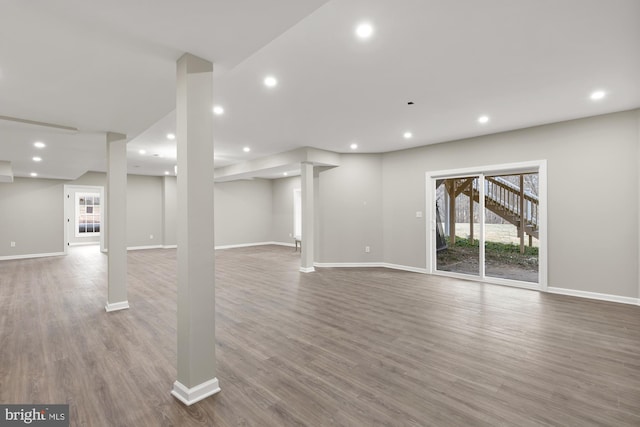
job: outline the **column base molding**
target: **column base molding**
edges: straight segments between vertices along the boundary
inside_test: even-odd
[[[300,269],[299,271],[303,273],[307,273],[314,272],[315,270],[315,268],[313,267],[304,268],[306,267],[300,267]]]
[[[107,303],[105,307],[106,312],[110,312],[117,311],[129,308],[129,304],[127,299],[126,301],[124,301],[113,303]]]
[[[189,406],[212,395],[216,394],[221,391],[217,377],[191,388],[188,388],[178,381],[174,382],[171,392],[172,395],[186,405]]]

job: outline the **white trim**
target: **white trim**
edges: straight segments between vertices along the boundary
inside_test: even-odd
[[[139,246],[127,247],[127,251],[145,250],[150,249],[161,249],[164,247],[161,245],[148,245],[146,246]]]
[[[430,171],[425,172],[426,225],[426,269],[428,274],[433,274],[477,281],[483,283],[489,283],[543,291],[547,291],[548,281],[547,202],[547,162],[545,159],[525,162],[490,165],[448,170]],[[534,285],[524,282],[506,279],[487,277],[482,265],[479,277],[436,270],[436,262],[437,252],[435,246],[436,220],[435,215],[435,191],[431,184],[437,179],[442,179],[471,176],[478,176],[483,180],[485,174],[529,172],[533,170],[537,170],[539,182],[539,253],[538,257],[539,261],[538,282]],[[480,241],[484,242],[484,185],[480,185],[480,210],[481,214]],[[484,248],[481,244],[480,255],[484,255]]]
[[[308,273],[315,272],[315,268],[313,267],[304,268],[306,267],[300,267],[299,271],[303,273]]]
[[[286,244],[286,243],[270,241],[271,242],[259,242],[249,243],[237,244],[225,245],[215,246],[215,249],[218,250],[230,249],[239,248],[259,246],[272,245],[276,245],[289,246],[293,247],[293,244]]]
[[[111,303],[107,303],[105,306],[105,310],[106,312],[110,312],[122,310],[127,309],[130,307],[128,301],[120,301],[122,302]]]
[[[188,388],[178,381],[174,382],[171,394],[172,395],[186,405],[189,406],[221,391],[217,377],[191,388]]]
[[[434,179],[440,179],[462,177],[467,177],[468,175],[491,174],[497,172],[506,174],[513,173],[530,172],[532,169],[537,168],[542,164],[546,164],[546,160],[536,160],[523,162],[492,165],[485,165],[474,167],[456,169],[432,171],[426,173]]]
[[[436,276],[448,277],[463,280],[484,284],[487,284],[512,287],[530,290],[541,291],[539,284],[535,283],[520,281],[488,276],[483,279],[479,276],[476,276],[469,274],[437,270],[431,273],[426,273]]]
[[[99,241],[92,241],[90,242],[69,242],[69,246],[89,246],[93,245],[97,246],[101,245]]]
[[[72,207],[66,204],[72,200],[67,198],[71,191],[82,191],[99,192],[101,200],[101,232],[99,233],[100,239],[99,243],[101,248],[101,252],[106,252],[105,245],[106,223],[106,207],[107,201],[104,195],[104,186],[80,185],[65,184],[63,188],[64,210],[63,225],[64,223],[64,253],[66,256],[68,247],[73,245],[69,240],[69,228],[70,222],[66,221],[70,218],[70,209],[75,210],[75,199],[71,203]]]
[[[4,256],[0,256],[0,261],[9,260],[25,259],[36,258],[46,257],[63,256],[67,254],[64,252],[56,252],[54,253],[50,253],[28,254],[18,255]]]
[[[177,249],[177,244],[173,244],[175,245],[162,245],[162,248],[165,249]]]
[[[426,274],[427,272],[426,268],[422,268],[409,266],[401,265],[386,263],[382,263],[381,267],[398,270],[423,274]]]
[[[268,243],[271,245],[275,245],[289,247],[294,248],[297,246],[293,243],[279,242],[274,242],[276,241]]]
[[[591,299],[611,302],[635,305],[640,305],[640,298],[627,297],[609,294],[605,294],[585,291],[563,288],[553,287],[548,287],[546,292],[550,293],[571,296]]]
[[[385,268],[405,271],[423,274],[427,274],[427,270],[423,268],[408,266],[379,262],[346,263],[321,263],[315,262],[314,266],[321,268]]]

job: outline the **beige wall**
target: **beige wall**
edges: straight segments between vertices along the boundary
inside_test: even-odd
[[[425,172],[547,159],[548,175],[548,286],[636,298],[640,296],[639,273],[640,207],[640,111],[636,110],[382,154],[342,154],[341,166],[321,172],[317,182],[317,261],[324,263],[383,262],[417,268],[426,268],[426,231],[424,218],[415,218],[417,210],[425,213]],[[63,252],[63,184],[104,185],[104,174],[89,173],[74,182],[17,178],[14,183],[0,183],[0,257]],[[272,180],[259,179],[215,184],[216,246],[222,246],[277,241],[288,243],[293,226],[293,188],[299,185],[299,178]],[[129,176],[129,246],[170,245],[175,235],[175,179]],[[16,241],[15,249],[8,246],[11,240]],[[34,202],[44,209],[32,209]],[[365,253],[364,246],[370,246],[371,252]]]
[[[0,257],[9,257],[33,254],[41,254],[60,253],[64,251],[63,206],[63,186],[59,180],[52,180],[21,178],[15,178],[13,183],[0,183]],[[10,241],[16,242],[16,247],[10,247]]]
[[[432,171],[546,159],[548,163],[548,212],[549,286],[638,298],[638,112],[632,111],[560,123],[385,154],[383,164],[384,221],[385,262],[423,268],[426,264],[426,230],[424,220],[415,218],[415,211],[425,210],[425,171]]]
[[[127,247],[134,247],[157,246],[163,244],[163,197],[162,178],[153,176],[131,175],[127,175]]]
[[[215,208],[214,216],[215,224],[215,246],[223,246],[267,242],[271,241],[272,209],[272,184],[271,180],[255,179],[219,183],[215,184],[214,202]]]
[[[299,176],[294,177],[282,178],[273,180],[272,189],[272,223],[270,240],[276,242],[289,244],[293,244],[294,220],[293,193],[295,189],[301,189],[301,181]]]
[[[384,250],[382,228],[383,221],[382,198],[382,156],[375,154],[346,154],[341,156],[341,166],[319,173],[317,217],[317,250],[316,261],[324,263],[354,262],[382,262]],[[365,246],[370,246],[370,253],[365,253]]]

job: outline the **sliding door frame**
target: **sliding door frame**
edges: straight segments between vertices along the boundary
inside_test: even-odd
[[[426,192],[425,196],[427,220],[426,235],[426,260],[427,274],[438,275],[467,279],[488,283],[546,291],[548,286],[547,231],[547,160],[538,160],[526,162],[480,166],[467,168],[432,171],[426,171]],[[528,282],[485,276],[485,247],[484,243],[485,223],[484,177],[519,173],[538,173],[539,196],[539,254],[538,283],[533,284]],[[479,276],[437,270],[436,256],[437,256],[435,235],[436,231],[436,217],[435,212],[436,190],[435,182],[439,179],[458,178],[461,177],[479,177],[480,201],[479,206],[480,212],[479,248],[480,263]]]

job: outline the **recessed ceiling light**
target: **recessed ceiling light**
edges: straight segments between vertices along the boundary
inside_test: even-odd
[[[598,90],[591,93],[590,98],[593,100],[599,100],[603,99],[606,95],[606,92],[602,90]]]
[[[167,136],[168,139],[173,140],[176,138],[175,134],[171,133],[168,133]]]
[[[350,147],[352,150],[356,150],[358,148],[358,144],[356,143],[352,143],[350,146]]]
[[[143,155],[146,154],[146,150],[142,149],[140,149],[139,152],[139,154]]]
[[[38,175],[37,173],[33,172],[31,172],[30,175],[32,177],[37,177]]]
[[[221,106],[214,106],[213,109],[213,113],[216,115],[220,115],[224,114],[224,108]]]
[[[266,76],[264,80],[264,85],[270,88],[277,86],[278,82],[276,78],[272,76]]]
[[[31,159],[35,162],[39,162],[42,161],[42,158],[37,156],[35,156]]]
[[[42,148],[46,147],[46,144],[40,141],[38,141],[34,143],[34,146],[37,148]]]
[[[413,136],[412,132],[408,131],[406,131],[405,133],[404,131],[403,137],[406,139],[411,139]]]
[[[165,171],[164,174],[165,175],[170,175],[170,172],[169,171]]]
[[[477,119],[478,123],[485,124],[489,122],[489,117],[485,115],[482,115]]]
[[[373,33],[373,28],[371,24],[366,22],[364,23],[360,23],[356,28],[356,34],[359,38],[364,39],[368,39]]]
[[[244,146],[243,151],[247,153],[251,151],[250,147],[245,147]]]
[[[284,172],[283,174],[284,176],[288,176],[288,172]]]

